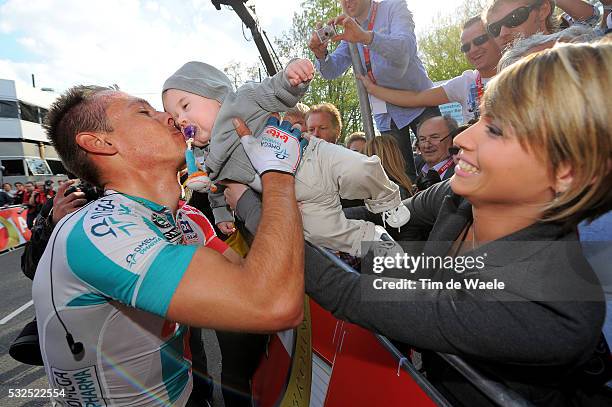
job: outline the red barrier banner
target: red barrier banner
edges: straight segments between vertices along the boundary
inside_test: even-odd
[[[272,335],[266,352],[253,378],[252,390],[256,405],[260,407],[356,407],[391,406],[436,407],[435,403],[406,370],[402,369],[395,356],[382,346],[373,333],[350,323],[341,321],[311,300],[306,304],[304,321],[297,329],[282,332]],[[300,351],[300,344],[312,346],[310,352]]]
[[[9,208],[0,209],[0,252],[20,245],[25,243],[30,240],[31,233],[27,226],[26,216],[27,218],[28,209],[20,206],[7,207]]]

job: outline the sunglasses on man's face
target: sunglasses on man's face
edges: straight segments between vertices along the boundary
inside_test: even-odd
[[[460,48],[463,53],[467,53],[470,51],[472,43],[475,46],[480,46],[487,42],[490,38],[489,34],[487,33],[486,33],[482,35],[475,38],[470,42],[465,43],[461,45],[461,48]]]
[[[493,37],[498,37],[501,32],[502,26],[509,28],[514,28],[519,26],[525,22],[529,17],[530,13],[535,9],[539,8],[542,4],[542,0],[539,0],[534,3],[528,6],[520,7],[514,10],[498,21],[487,25],[487,29],[488,33]]]

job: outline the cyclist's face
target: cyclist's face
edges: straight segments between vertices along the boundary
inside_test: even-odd
[[[106,109],[107,117],[113,130],[107,136],[109,141],[113,146],[116,152],[127,166],[134,166],[139,169],[150,168],[159,168],[160,163],[173,163],[178,167],[182,165],[184,158],[185,143],[183,135],[175,126],[174,121],[168,113],[156,111],[147,101],[119,92],[112,92]]]

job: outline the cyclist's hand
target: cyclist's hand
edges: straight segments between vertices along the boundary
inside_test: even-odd
[[[234,125],[239,136],[246,153],[257,172],[262,175],[269,171],[279,172],[294,175],[302,156],[302,141],[301,132],[298,126],[292,128],[290,123],[286,121],[280,124],[276,116],[271,116],[268,120],[267,124],[260,134],[252,137],[251,132],[243,121],[237,118],[234,119]]]

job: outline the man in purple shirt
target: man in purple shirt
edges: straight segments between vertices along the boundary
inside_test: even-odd
[[[380,2],[369,0],[341,0],[344,14],[334,19],[332,23],[343,28],[343,32],[332,40],[342,41],[334,52],[328,54],[327,41],[322,42],[314,32],[308,45],[316,57],[315,65],[325,79],[333,79],[343,74],[351,65],[349,43],[357,43],[361,60],[369,77],[379,85],[392,88],[419,91],[431,88],[432,84],[417,54],[417,44],[412,16],[404,0],[387,0]],[[383,133],[393,134],[397,138],[407,163],[407,172],[414,181],[416,175],[410,136],[410,128],[416,135],[416,127],[421,119],[441,114],[437,108],[403,108],[369,96],[377,128]]]

